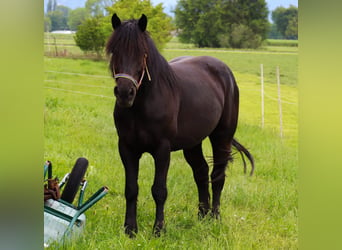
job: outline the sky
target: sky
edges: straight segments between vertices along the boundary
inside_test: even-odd
[[[298,0],[266,0],[266,2],[270,11],[270,12],[280,6],[287,8],[291,5],[297,6],[298,8]],[[156,4],[163,3],[164,9],[164,11],[170,15],[173,15],[172,11],[175,7],[177,2],[177,0],[151,0],[153,4]],[[57,4],[67,6],[73,9],[76,8],[80,7],[84,7],[85,5],[86,0],[57,0]],[[49,0],[44,0],[45,4],[46,5],[48,1]]]

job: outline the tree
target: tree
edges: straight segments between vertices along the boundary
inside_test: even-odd
[[[230,36],[230,43],[231,47],[236,48],[255,48],[259,47],[262,43],[262,41],[266,39],[270,25],[268,19],[268,14],[269,12],[265,0],[236,0],[234,1],[229,1],[225,3],[223,9],[222,22],[228,24],[226,29],[224,33],[225,34]]]
[[[230,45],[234,48],[256,48],[260,46],[262,39],[260,35],[254,33],[252,29],[246,25],[242,24],[238,24],[236,23],[231,26],[230,39]]]
[[[147,29],[154,41],[156,45],[161,50],[165,44],[171,39],[171,32],[174,28],[172,24],[172,18],[163,12],[163,5],[159,4],[155,6],[153,6],[150,0],[117,0],[112,6],[107,8],[109,15],[105,18],[106,26],[106,31],[109,36],[112,31],[111,20],[112,15],[115,13],[119,16],[121,20],[135,19],[140,18],[141,15],[144,14],[148,17],[148,24]]]
[[[171,18],[164,13],[162,4],[159,4],[153,7],[150,0],[116,0],[114,4],[105,8],[108,14],[107,16],[98,15],[89,19],[88,19],[78,26],[75,38],[76,43],[84,52],[95,52],[100,57],[107,39],[113,31],[112,29],[111,18],[114,13],[117,13],[121,20],[135,19],[140,17],[144,13],[148,18],[148,26],[147,28],[157,47],[160,49],[172,38],[170,34],[173,29],[173,26],[171,22]],[[98,3],[110,2],[108,1],[92,1],[88,0],[87,3]]]
[[[277,26],[273,23],[272,22],[268,36],[268,38],[273,39],[284,39],[283,35],[277,30]]]
[[[55,11],[57,6],[57,4],[56,0],[49,0],[47,6],[47,13],[50,12]]]
[[[98,16],[104,16],[106,13],[106,7],[113,5],[114,1],[112,0],[87,0],[85,4],[85,7],[91,16],[95,17]]]
[[[289,8],[279,7],[275,9],[272,13],[272,19],[276,26],[278,31],[280,32],[285,39],[298,39],[298,8],[294,6],[290,6]]]
[[[53,11],[48,13],[48,17],[50,18],[51,22],[51,31],[58,30],[62,30],[67,29],[67,24],[62,12],[60,11]]]
[[[51,19],[49,17],[45,16],[44,17],[44,32],[50,32],[51,28]]]
[[[51,24],[51,29],[52,31],[57,30],[65,30],[69,29],[68,22],[69,13],[71,9],[65,6],[59,5],[59,7],[58,5],[54,11],[52,11],[48,12],[47,17],[50,18]]]
[[[285,37],[287,37],[289,39],[297,40],[298,38],[298,16],[296,15],[289,19],[288,25],[286,30],[285,33]]]
[[[88,12],[85,8],[78,8],[71,11],[70,12],[68,21],[68,25],[70,29],[75,31],[77,30],[79,25],[84,22],[87,18],[90,18],[90,14]]]
[[[101,58],[104,46],[105,46],[106,37],[104,29],[103,18],[98,17],[94,17],[86,20],[82,24],[78,26],[78,29],[74,38],[77,46],[79,46],[82,51],[87,52],[94,52],[97,54],[98,58]]]
[[[175,11],[175,17],[176,25],[179,30],[179,37],[182,42],[189,42],[197,44],[200,47],[219,47],[219,38],[217,35],[222,31],[222,25],[220,19],[216,17],[220,15],[219,13],[221,8],[216,5],[220,5],[219,0],[216,4],[214,1],[200,0],[180,0],[177,5]]]
[[[262,40],[266,39],[267,33],[269,27],[267,6],[265,0],[179,0],[175,10],[175,17],[176,25],[179,31],[180,40],[184,42],[191,42],[196,44],[200,47],[239,47],[255,48],[261,45]]]

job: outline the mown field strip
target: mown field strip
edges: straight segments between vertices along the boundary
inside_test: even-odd
[[[197,51],[208,53],[206,52],[212,53],[210,52],[217,53],[228,53],[247,54],[268,54],[289,55],[293,55],[297,56],[298,54],[298,52],[294,51],[293,52],[273,51],[265,51],[245,50],[238,50],[234,49],[230,50],[220,49],[194,49],[190,48],[190,49],[185,48],[187,49],[178,48],[180,49],[168,48],[163,49],[166,51],[178,51],[195,52],[199,52]]]

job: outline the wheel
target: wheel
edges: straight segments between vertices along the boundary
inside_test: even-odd
[[[88,160],[85,158],[78,158],[73,168],[65,185],[63,192],[61,196],[61,199],[69,203],[72,203],[80,186],[81,181],[82,181],[88,166]]]

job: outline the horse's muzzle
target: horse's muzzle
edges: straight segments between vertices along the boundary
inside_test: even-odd
[[[132,106],[133,105],[136,94],[136,88],[134,87],[122,86],[118,85],[114,87],[114,96],[115,94],[117,104],[122,107],[128,108]]]

